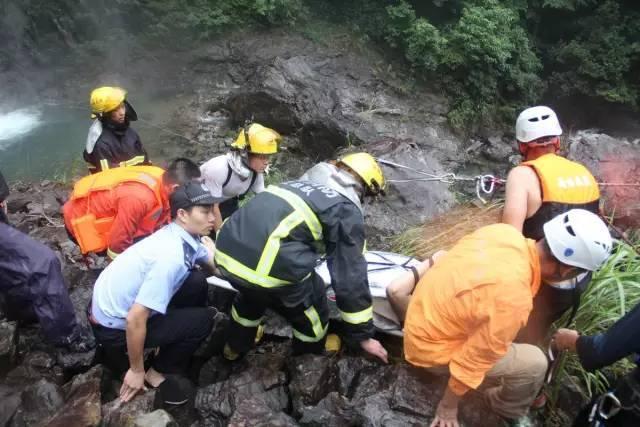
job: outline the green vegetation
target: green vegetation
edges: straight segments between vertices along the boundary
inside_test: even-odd
[[[632,0],[434,0],[427,1],[407,0],[152,0],[81,1],[7,0],[0,8],[6,18],[0,21],[0,36],[10,39],[9,48],[37,46],[56,40],[70,47],[85,43],[100,51],[98,40],[106,44],[135,33],[151,43],[160,39],[165,46],[186,46],[181,40],[208,40],[226,33],[274,27],[298,31],[319,42],[324,22],[328,30],[340,24],[362,41],[370,41],[384,48],[389,56],[404,59],[416,79],[445,92],[451,99],[450,124],[461,130],[471,130],[512,121],[516,110],[548,98],[576,97],[625,105],[632,108],[640,108],[640,3]],[[0,63],[9,54],[0,51]]]
[[[609,328],[612,324],[640,302],[640,257],[634,248],[624,243],[617,246],[616,252],[600,270],[594,274],[593,282],[581,298],[581,306],[574,320],[574,328],[586,335],[596,334],[604,331]],[[602,370],[594,372],[587,372],[580,365],[577,357],[572,354],[566,358],[563,371],[557,381],[577,381],[589,396],[596,393],[605,391],[609,384],[607,378],[617,377],[634,366],[630,360],[623,360]],[[561,319],[558,323],[558,327],[565,325],[567,319]]]

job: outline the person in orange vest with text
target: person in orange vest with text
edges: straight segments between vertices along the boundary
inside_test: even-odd
[[[522,111],[516,122],[516,136],[520,151],[524,157],[525,162],[510,171],[506,185],[506,197],[502,223],[509,224],[522,231],[525,237],[537,240],[543,238],[543,224],[558,214],[577,208],[584,209],[594,213],[599,213],[599,189],[596,180],[586,167],[558,155],[562,130],[555,112],[547,106],[536,106]],[[518,341],[534,344],[540,344],[548,334],[551,325],[573,306],[573,316],[578,307],[580,296],[591,280],[591,274],[587,272],[571,280],[553,283],[543,287],[536,297],[532,313],[526,326],[519,334]]]
[[[407,362],[434,372],[450,373],[448,386],[437,408],[431,427],[458,427],[458,403],[464,394],[488,380],[497,380],[497,385],[488,387],[485,391],[487,402],[496,413],[514,421],[527,413],[543,383],[548,364],[545,354],[536,345],[513,343],[518,332],[526,323],[536,295],[548,283],[572,278],[584,272],[598,269],[611,254],[612,239],[606,225],[597,215],[582,209],[574,209],[555,217],[543,225],[544,237],[537,241],[526,238],[515,228],[506,224],[495,224],[483,227],[463,238],[426,271],[418,283],[409,303],[404,325],[404,351]]]
[[[76,183],[69,200],[63,207],[63,214],[66,228],[71,238],[78,243],[83,254],[105,252],[112,259],[137,241],[151,234],[170,220],[170,212],[168,198],[175,188],[200,177],[200,171],[197,165],[188,159],[180,158],[173,161],[166,170],[153,166],[135,166],[111,169],[85,177]]]

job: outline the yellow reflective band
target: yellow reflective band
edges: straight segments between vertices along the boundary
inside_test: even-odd
[[[235,307],[235,306],[232,305],[231,312],[232,317],[234,321],[243,326],[248,328],[257,327],[259,326],[263,318],[262,315],[259,319],[255,320],[251,320],[240,316],[237,311]]]
[[[304,313],[311,323],[312,328],[315,336],[312,337],[304,334],[294,328],[293,329],[293,333],[294,337],[301,341],[306,342],[318,342],[324,338],[328,330],[328,324],[323,327],[318,314],[314,307],[312,306],[305,310]]]
[[[361,311],[357,312],[352,312],[354,313],[340,311],[341,318],[347,323],[356,324],[366,323],[373,318],[373,308],[371,305],[370,307]]]
[[[134,166],[143,163],[145,160],[145,156],[141,155],[140,156],[136,156],[126,161],[120,162],[120,166]]]
[[[297,211],[301,214],[314,239],[317,240],[322,240],[322,227],[319,220],[315,214],[303,199],[293,192],[274,186],[269,186],[265,191],[278,196],[288,203]]]
[[[367,251],[367,243],[366,238],[363,245],[363,249],[362,252],[364,255]]]
[[[226,254],[225,254],[218,249],[215,254],[215,261],[217,265],[222,267],[231,273],[249,282],[262,287],[271,288],[278,287],[290,284],[292,283],[290,282],[268,276],[261,276],[255,271],[247,267]]]
[[[299,211],[295,211],[283,219],[269,237],[266,243],[256,269],[256,273],[262,276],[268,276],[271,270],[276,257],[279,251],[281,239],[287,237],[292,230],[304,221]]]
[[[110,169],[108,161],[106,159],[102,159],[101,158],[100,163],[101,170],[106,170]]]
[[[109,248],[107,250],[107,254],[110,259],[113,260],[120,254],[113,251]]]
[[[324,332],[322,326],[321,321],[317,312],[313,305],[304,311],[306,317],[311,321],[312,328],[316,337],[321,336],[319,337],[324,337]]]

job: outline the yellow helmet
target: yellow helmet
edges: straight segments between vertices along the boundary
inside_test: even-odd
[[[357,174],[364,182],[370,194],[384,193],[386,183],[383,172],[374,157],[369,154],[364,152],[360,152],[347,155],[337,161],[347,166]]]
[[[119,105],[125,101],[127,92],[123,89],[119,87],[110,87],[106,86],[104,87],[100,87],[92,91],[90,97],[90,106],[92,113],[92,118],[94,118],[101,114],[110,112],[116,109]]]
[[[243,128],[240,132],[234,143],[232,143],[231,147],[241,150],[247,150],[247,152],[254,154],[273,154],[278,152],[278,144],[281,140],[280,134],[274,130],[263,126],[259,124],[255,123],[246,128]]]

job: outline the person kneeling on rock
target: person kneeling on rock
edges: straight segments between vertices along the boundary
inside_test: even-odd
[[[320,258],[326,256],[347,342],[386,362],[388,353],[379,342],[372,338],[374,334],[372,299],[368,285],[367,266],[363,253],[365,242],[364,223],[362,203],[365,195],[374,195],[384,192],[385,181],[382,171],[374,158],[366,153],[355,153],[341,158],[336,164],[320,163],[309,170],[298,180],[270,186],[263,192],[257,195],[224,223],[217,236],[215,261],[222,274],[238,291],[231,310],[232,321],[224,353],[226,359],[234,360],[251,348],[266,309],[273,308],[291,322],[293,329],[293,354],[323,352],[328,327],[329,313],[324,282],[314,270]]]
[[[215,223],[215,231],[219,230],[223,221],[238,209],[240,201],[251,191],[257,194],[264,191],[264,174],[269,164],[270,157],[278,152],[278,147],[281,137],[276,131],[255,123],[242,129],[235,141],[231,146],[231,152],[211,159],[203,164],[200,168],[204,182],[211,191],[213,197],[222,199],[222,203],[214,205]]]
[[[207,307],[207,288],[206,275],[195,267],[197,263],[213,270],[214,243],[207,237],[213,226],[213,205],[216,201],[203,184],[192,182],[178,187],[170,197],[172,222],[145,239],[128,248],[101,273],[95,285],[89,317],[97,340],[107,353],[127,352],[129,364],[120,392],[120,397],[125,403],[146,386],[159,388],[166,404],[181,404],[187,401],[187,394],[176,377],[166,377],[167,374],[184,374],[188,369],[192,355],[211,330],[217,311]],[[160,350],[153,360],[151,368],[145,373],[143,349],[156,347]]]
[[[574,209],[555,217],[544,225],[544,237],[537,241],[525,238],[516,228],[506,224],[495,224],[481,228],[463,238],[431,267],[418,282],[408,306],[404,327],[404,352],[408,362],[436,373],[450,373],[448,386],[437,408],[432,427],[457,427],[458,402],[465,393],[486,383],[485,398],[496,414],[508,419],[517,419],[526,414],[542,386],[548,363],[545,354],[535,345],[513,343],[520,328],[525,325],[532,309],[534,297],[545,284],[569,279],[587,271],[594,271],[602,265],[611,253],[612,240],[606,225],[596,214],[580,209]]]
[[[7,300],[7,315],[11,319],[32,321],[37,318],[44,336],[51,344],[62,347],[74,352],[86,352],[94,346],[94,341],[89,331],[84,329],[79,323],[69,296],[58,258],[50,248],[26,235],[8,224],[5,201],[9,194],[9,189],[1,173],[0,176],[0,290]]]

